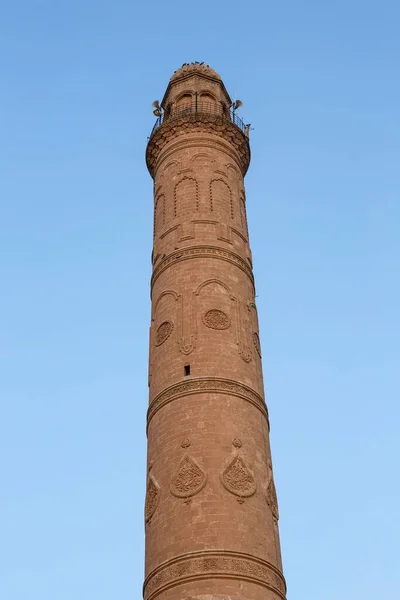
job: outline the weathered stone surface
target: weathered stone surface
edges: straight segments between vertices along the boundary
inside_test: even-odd
[[[247,226],[244,178],[250,159],[248,129],[238,127],[231,119],[231,100],[219,75],[206,64],[185,65],[172,76],[161,104],[164,114],[150,138],[146,154],[147,164],[154,181],[154,235],[149,369],[148,462],[152,469],[148,479],[146,506],[146,557],[144,595],[146,600],[224,599],[237,600],[284,600],[286,591],[280,556],[277,499],[272,476],[268,414],[264,398],[260,343],[251,255]]]

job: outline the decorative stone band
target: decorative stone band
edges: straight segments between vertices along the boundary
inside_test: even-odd
[[[269,425],[267,408],[263,397],[249,387],[241,383],[232,380],[213,377],[202,377],[183,382],[178,383],[168,387],[153,398],[150,402],[147,414],[147,429],[151,420],[156,413],[167,404],[183,396],[205,393],[217,393],[231,395],[241,398],[250,403],[262,412],[266,419]]]
[[[204,579],[233,579],[256,584],[273,591],[276,595],[285,600],[286,588],[285,580],[281,572],[268,562],[245,553],[219,550],[207,550],[185,554],[174,558],[161,564],[148,575],[144,583],[143,590],[144,600],[152,600],[165,591],[174,586]]]
[[[160,154],[159,158],[158,158],[156,170],[160,169],[164,163],[168,163],[172,156],[178,151],[187,150],[191,148],[195,148],[198,150],[201,148],[213,149],[222,152],[234,162],[238,167],[241,172],[241,161],[234,147],[230,142],[219,136],[213,136],[207,135],[207,130],[203,136],[197,131],[194,136],[190,135],[178,136],[176,140],[170,141]]]
[[[190,133],[203,133],[212,134],[222,138],[226,142],[230,143],[236,152],[243,175],[246,173],[250,162],[250,151],[248,138],[244,134],[237,126],[228,121],[223,121],[216,116],[198,113],[163,123],[150,139],[147,146],[146,153],[146,162],[150,173],[153,177],[160,153],[170,141],[175,141],[181,136]]]
[[[237,254],[221,248],[212,246],[193,246],[193,247],[178,250],[171,253],[156,266],[153,272],[151,283],[151,288],[152,290],[155,282],[161,273],[171,266],[181,261],[196,258],[212,258],[221,259],[237,266],[248,275],[254,288],[254,278],[251,266]]]

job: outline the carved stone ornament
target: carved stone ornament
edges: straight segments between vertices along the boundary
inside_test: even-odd
[[[270,563],[253,555],[225,550],[203,550],[175,557],[164,562],[148,574],[144,583],[144,600],[153,600],[172,588],[186,583],[204,580],[206,578],[222,578],[235,581],[239,587],[241,582],[246,581],[262,587],[268,591],[264,597],[272,597],[285,600],[286,586],[284,578],[280,570]],[[178,598],[180,594],[175,594]]]
[[[203,322],[207,327],[218,330],[224,330],[229,328],[231,324],[230,318],[223,311],[216,309],[211,309],[206,312],[203,316]]]
[[[276,490],[273,478],[271,478],[267,491],[267,493],[266,497],[267,503],[271,510],[274,519],[277,521],[279,520],[279,512],[277,498]]]
[[[252,359],[252,354],[249,347],[241,343],[240,345],[239,343],[239,353],[241,357],[246,363],[250,363]]]
[[[227,394],[242,398],[260,410],[268,422],[268,413],[264,398],[260,396],[257,392],[241,383],[232,380],[210,377],[205,377],[177,383],[170,386],[151,399],[147,415],[147,429],[150,425],[150,423],[156,413],[171,402],[184,396],[195,394],[209,393],[218,394]]]
[[[254,287],[254,279],[251,266],[236,253],[218,247],[210,246],[196,246],[185,249],[181,249],[161,258],[158,263],[154,268],[151,283],[151,289],[153,289],[155,282],[163,271],[179,262],[196,258],[210,258],[223,260],[235,265],[243,271],[249,278],[253,287]]]
[[[241,498],[252,496],[256,490],[256,483],[253,475],[246,465],[241,456],[236,455],[221,475],[221,480],[225,488],[231,493]]]
[[[248,137],[235,125],[231,122],[222,120],[214,115],[199,114],[193,114],[169,121],[165,121],[151,136],[146,149],[146,161],[150,174],[154,176],[158,159],[164,148],[172,141],[177,142],[181,137],[188,138],[187,134],[197,133],[205,135],[211,138],[215,136],[215,140],[218,149],[223,145],[229,149],[232,157],[240,168],[243,176],[246,174],[250,161],[250,150]],[[209,147],[213,147],[212,138],[206,142]]]
[[[156,346],[159,346],[163,344],[168,338],[171,334],[173,330],[173,324],[169,321],[164,321],[158,328],[156,334],[156,343],[155,341]]]
[[[240,438],[234,438],[232,442],[232,443],[234,447],[238,448],[242,447],[242,440],[241,442]]]
[[[184,448],[186,448],[190,446],[191,444],[190,439],[188,438],[184,438],[181,443],[181,447]]]
[[[182,498],[188,498],[198,493],[205,485],[207,477],[195,460],[191,458],[186,454],[183,458],[176,473],[173,476],[170,485],[170,490],[173,495]]]
[[[145,506],[145,522],[148,523],[152,520],[151,519],[154,514],[159,502],[160,498],[160,487],[153,476],[151,474],[148,479],[146,495]]]
[[[253,342],[256,350],[259,356],[261,357],[261,348],[260,339],[258,333],[254,332],[253,335]]]

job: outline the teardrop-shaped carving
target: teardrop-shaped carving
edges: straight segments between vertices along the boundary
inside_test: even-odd
[[[149,523],[157,508],[160,497],[160,487],[153,476],[151,474],[148,480],[147,487],[145,505],[145,522]]]
[[[177,471],[172,478],[170,485],[170,490],[173,495],[182,498],[186,498],[194,495],[200,491],[205,485],[207,477],[196,461],[187,455],[185,455],[182,460]]]
[[[256,490],[256,483],[252,473],[246,465],[241,456],[235,456],[231,462],[221,475],[221,480],[225,488],[230,492],[240,497],[248,497],[253,495]]]
[[[276,490],[273,478],[271,478],[267,491],[266,497],[267,503],[271,510],[274,519],[277,521],[279,520],[279,512],[277,498]]]
[[[248,346],[241,342],[238,347],[241,358],[247,363],[251,362],[252,358],[252,354],[250,349]]]

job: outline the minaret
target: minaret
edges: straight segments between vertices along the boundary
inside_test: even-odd
[[[284,600],[286,591],[282,569],[278,528],[278,509],[271,461],[268,414],[264,396],[260,345],[253,272],[246,217],[246,200],[243,180],[250,162],[249,130],[235,113],[240,102],[232,102],[219,75],[204,63],[184,64],[172,75],[161,104],[155,103],[157,120],[148,142],[146,154],[147,165],[154,182],[154,241],[151,286],[152,311],[150,332],[147,488],[145,506],[146,546],[144,600]]]

